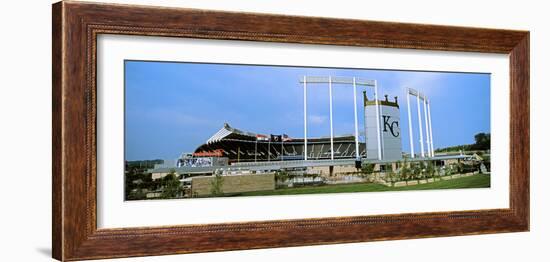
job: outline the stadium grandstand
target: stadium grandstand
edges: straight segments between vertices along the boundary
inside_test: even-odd
[[[245,162],[304,160],[304,138],[292,138],[284,134],[278,135],[267,135],[243,131],[232,127],[226,122],[223,127],[193,152],[193,157],[224,157],[228,158],[229,163]],[[331,158],[330,137],[319,137],[317,138],[308,138],[307,143],[308,160],[323,160]],[[355,137],[352,135],[343,135],[341,136],[334,136],[334,159],[351,159],[355,158]],[[361,157],[366,157],[366,152],[364,143],[359,143],[359,151]]]

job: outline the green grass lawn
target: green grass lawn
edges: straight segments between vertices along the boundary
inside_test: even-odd
[[[347,184],[304,187],[279,189],[274,190],[250,192],[243,193],[232,195],[233,196],[254,196],[277,195],[311,194],[332,193],[368,192],[396,191],[417,190],[440,189],[478,188],[490,188],[490,175],[484,175],[481,174],[449,180],[444,180],[431,183],[399,187],[390,187],[378,184],[366,183]]]

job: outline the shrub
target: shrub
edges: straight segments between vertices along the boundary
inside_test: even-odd
[[[222,190],[224,180],[221,174],[217,173],[211,183],[211,188],[210,192],[212,196],[219,196],[223,195],[223,188]]]

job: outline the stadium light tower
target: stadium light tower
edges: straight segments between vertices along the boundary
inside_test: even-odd
[[[422,122],[421,124],[422,119],[420,111],[420,93],[418,93],[417,98],[417,113],[419,130],[420,142],[421,157],[424,158],[425,156],[424,146],[423,141],[423,133]]]
[[[356,99],[357,93],[357,86],[364,86],[374,88],[376,105],[377,130],[378,154],[378,160],[382,159],[381,137],[380,128],[380,117],[378,95],[378,90],[376,80],[369,80],[352,77],[334,77],[330,76],[326,77],[322,76],[305,76],[299,81],[303,84],[304,92],[304,159],[307,160],[307,84],[328,84],[329,90],[330,137],[331,151],[331,159],[334,160],[334,144],[332,104],[332,88],[333,84],[353,85],[354,104],[355,144],[356,149],[355,151],[357,160],[360,160],[359,143],[359,138],[357,114],[357,103]]]
[[[431,117],[431,109],[430,104],[431,106],[431,100],[427,100],[428,118],[429,130],[430,144],[431,156],[433,157],[435,156],[434,152],[433,141],[432,124]]]
[[[415,158],[413,138],[412,127],[411,113],[410,106],[410,95],[415,96],[417,100],[417,109],[419,132],[420,140],[420,149],[421,157],[426,157],[424,146],[425,141],[427,148],[427,153],[428,157],[434,157],[433,141],[432,132],[430,101],[424,94],[414,89],[410,88],[406,88],[407,104],[408,113],[409,131],[409,137],[411,154],[411,158]],[[424,108],[424,120],[425,124],[426,140],[424,141],[424,133],[422,125],[422,119],[420,105],[420,100],[422,100]]]
[[[303,78],[304,103],[303,106],[304,104],[304,160],[308,160],[307,157],[308,157],[307,148],[307,78],[305,75]]]
[[[414,152],[414,144],[412,134],[413,134],[412,127],[411,110],[410,107],[410,91],[407,87],[406,92],[407,105],[408,117],[408,122],[409,138],[410,146],[411,158],[413,158],[415,157]]]

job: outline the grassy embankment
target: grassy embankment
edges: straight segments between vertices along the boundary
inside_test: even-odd
[[[443,189],[479,188],[490,188],[490,175],[485,175],[479,174],[476,175],[449,180],[444,180],[431,183],[397,187],[390,187],[378,184],[366,183],[331,185],[278,189],[274,190],[250,192],[237,194],[234,196],[254,196],[277,195],[313,194],[336,193],[365,192],[399,191],[416,190]]]

